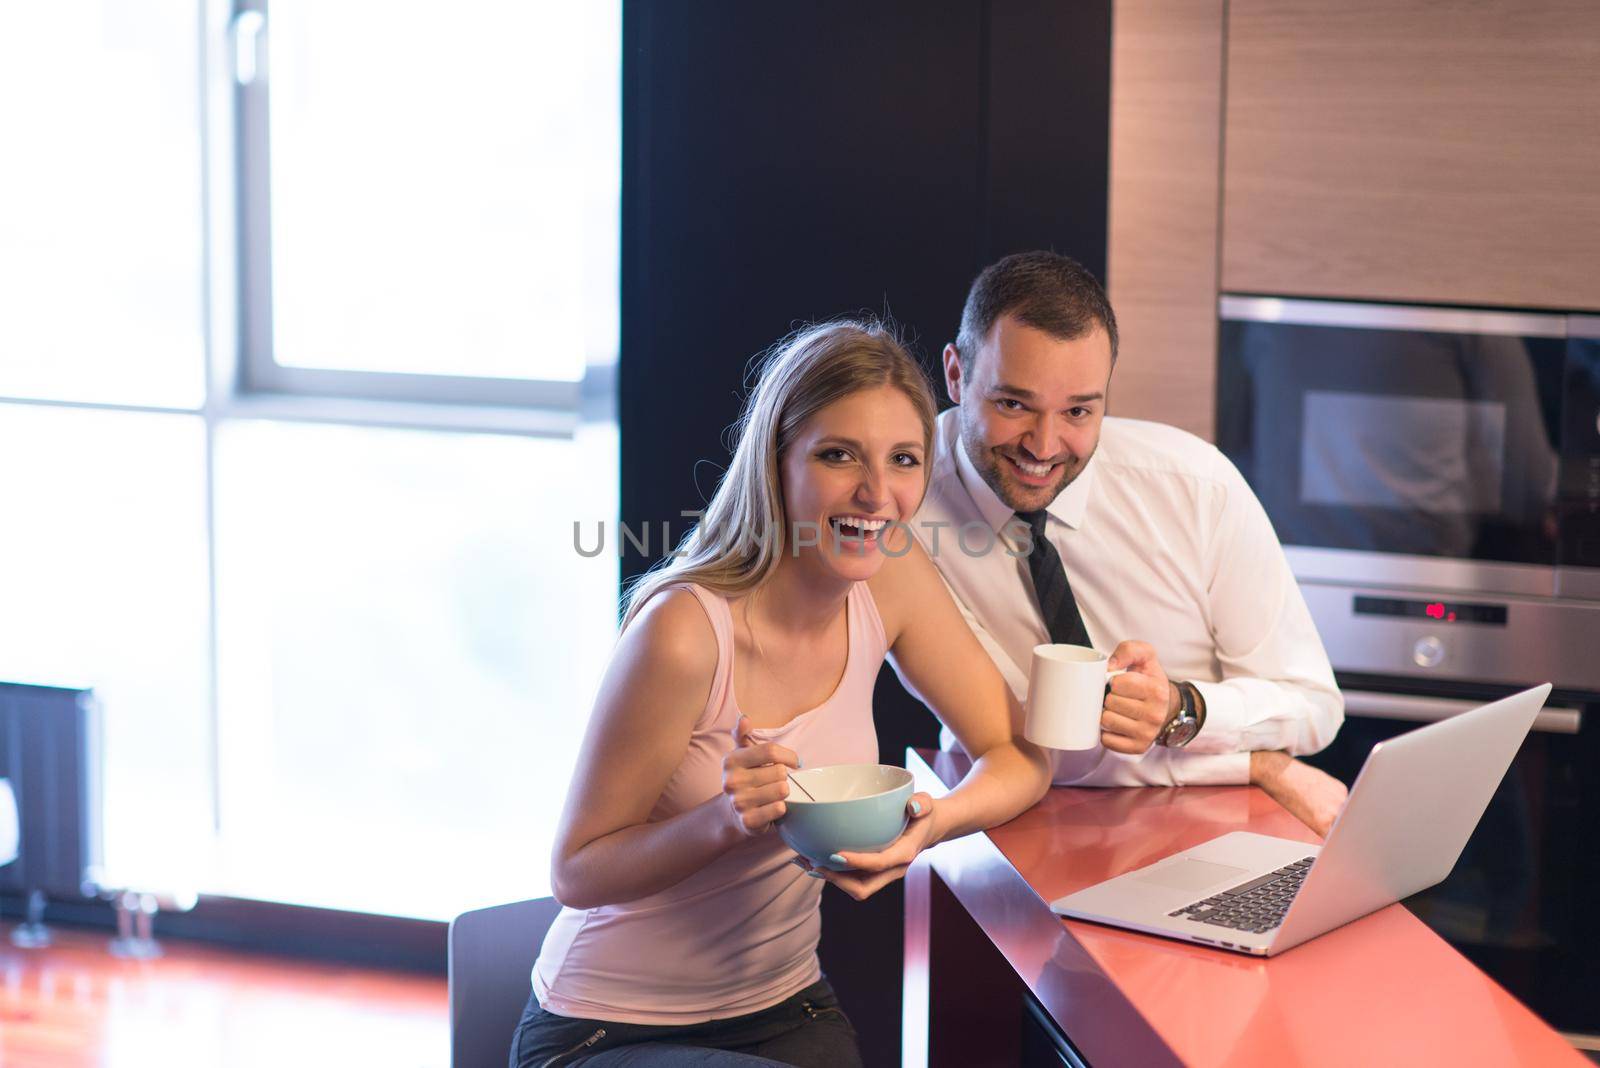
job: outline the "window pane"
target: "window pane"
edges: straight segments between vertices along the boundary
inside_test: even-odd
[[[102,704],[105,856],[108,882],[154,889],[204,889],[215,813],[211,800],[212,737],[209,698],[208,556],[206,547],[204,430],[201,418],[0,404],[0,592],[0,680],[94,686]]]
[[[620,17],[618,0],[569,4],[484,0],[429,7],[356,0],[334,4],[272,0],[270,110],[274,341],[276,361],[287,366],[578,381],[586,362],[611,363],[616,349],[617,218],[620,184]]]
[[[0,6],[0,144],[0,295],[0,395],[197,408],[204,397],[202,224],[197,3],[192,0],[156,0],[138,4],[103,2],[15,3]]]
[[[240,421],[220,427],[217,452],[222,833],[231,894],[297,903],[444,919],[466,908],[546,894],[553,831],[595,686],[614,639],[618,575],[615,554],[583,559],[573,547],[573,521],[582,519],[590,547],[596,521],[611,521],[615,508],[615,430],[590,428],[568,441]]]

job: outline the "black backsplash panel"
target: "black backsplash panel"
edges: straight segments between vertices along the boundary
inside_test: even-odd
[[[1072,256],[1105,277],[1111,4],[1006,0],[886,0],[872,5],[836,0],[780,5],[717,0],[624,0],[622,312],[618,410],[621,432],[621,519],[629,525],[670,523],[674,541],[687,527],[679,511],[702,506],[728,458],[725,433],[738,414],[750,358],[803,322],[863,311],[895,316],[932,372],[944,343],[954,337],[967,287],[982,266],[1009,252],[1048,247]],[[864,904],[825,894],[822,961],[860,1030],[867,1064],[899,1063],[901,932],[898,887]],[[882,760],[901,764],[906,745],[937,745],[935,719],[885,670],[875,700]],[[622,561],[625,579],[645,571],[654,558],[631,554]]]

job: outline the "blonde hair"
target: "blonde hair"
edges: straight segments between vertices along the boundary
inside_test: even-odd
[[[787,543],[788,525],[783,503],[779,466],[784,453],[807,421],[823,408],[858,391],[886,386],[897,388],[911,401],[922,425],[925,458],[931,450],[936,407],[927,376],[898,339],[892,326],[875,320],[843,319],[806,327],[775,345],[760,361],[758,379],[736,426],[736,443],[731,462],[698,524],[686,534],[676,553],[636,580],[629,590],[622,625],[624,630],[653,595],[674,584],[695,583],[726,597],[741,594],[762,584],[776,567]]]

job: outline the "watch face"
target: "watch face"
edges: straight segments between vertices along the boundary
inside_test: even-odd
[[[1184,716],[1174,721],[1168,728],[1161,742],[1167,747],[1182,747],[1192,740],[1198,732],[1198,720],[1190,716]]]

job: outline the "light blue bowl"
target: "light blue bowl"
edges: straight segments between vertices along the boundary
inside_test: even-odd
[[[811,768],[790,773],[806,792],[791,783],[784,816],[777,824],[780,835],[791,848],[815,866],[844,871],[847,866],[829,862],[830,855],[846,851],[875,852],[895,842],[910,820],[906,810],[913,792],[913,777],[908,770],[890,765],[854,764]],[[815,800],[805,798],[808,791]]]

